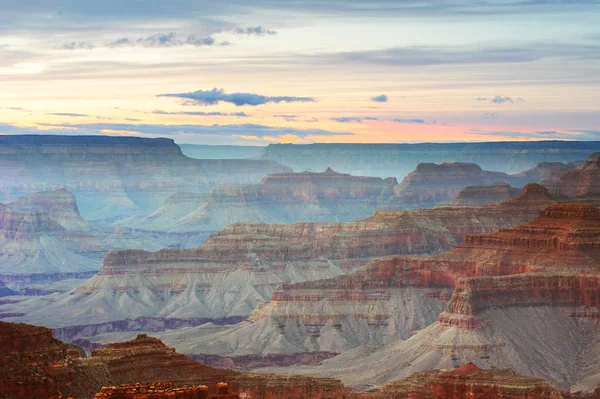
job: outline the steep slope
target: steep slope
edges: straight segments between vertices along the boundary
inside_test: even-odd
[[[312,282],[282,284],[269,301],[253,312],[250,319],[233,327],[208,335],[203,327],[163,335],[165,340],[184,352],[204,361],[250,368],[271,365],[286,365],[302,362],[314,363],[355,347],[380,345],[400,339],[407,339],[415,331],[433,323],[448,301],[453,287],[454,276],[463,273],[464,263],[457,262],[458,271],[454,274],[446,271],[432,272],[426,262],[431,264],[448,262],[448,253],[431,257],[407,258],[398,256],[375,260],[364,269],[347,276]],[[460,242],[465,235],[495,232],[499,228],[519,224],[534,219],[542,210],[558,201],[539,185],[528,185],[522,194],[501,204],[478,208],[443,208],[407,211],[381,211],[365,221],[391,224],[394,229],[388,234],[399,239],[398,244],[378,254],[426,254],[419,247],[422,241],[417,234],[432,231],[447,235],[449,242]],[[362,238],[360,242],[372,251],[385,243],[381,236],[370,242]],[[459,252],[457,258],[460,262],[463,252]],[[339,244],[333,248],[341,249]]]
[[[375,257],[396,254],[429,254],[447,250],[462,240],[465,235],[492,232],[500,228],[520,224],[536,217],[540,210],[557,201],[542,189],[529,185],[522,195],[496,206],[480,208],[445,208],[409,211],[382,211],[361,222],[335,223],[302,223],[290,225],[234,224],[214,234],[198,248],[185,250],[167,249],[152,253],[143,251],[116,251],[108,254],[98,275],[66,294],[48,299],[32,298],[0,307],[3,312],[27,314],[21,320],[61,329],[61,338],[68,339],[116,330],[175,328],[200,324],[211,320],[218,323],[237,322],[246,317],[261,303],[269,299],[278,284],[322,279],[346,274],[367,263]]]
[[[328,357],[357,347],[371,348],[399,340],[406,340],[415,332],[433,323],[446,305],[457,277],[495,275],[568,269],[583,272],[596,269],[600,263],[600,252],[596,250],[600,226],[597,219],[585,213],[598,211],[596,207],[572,204],[566,205],[555,205],[534,221],[517,227],[504,229],[489,235],[468,236],[462,243],[445,253],[428,257],[392,257],[377,259],[353,274],[332,279],[283,285],[272,295],[271,300],[259,307],[248,321],[213,334],[202,334],[202,329],[169,334],[165,339],[189,355],[203,355],[199,358],[209,362],[221,362],[225,356],[238,367],[256,367],[286,365]],[[586,219],[573,217],[580,211],[586,214]]]
[[[465,362],[473,362],[481,367],[513,368],[517,373],[545,378],[563,389],[592,390],[600,381],[600,346],[596,338],[600,328],[600,208],[577,204],[559,204],[546,209],[539,218],[527,224],[488,235],[468,237],[452,251],[427,259],[401,260],[394,262],[395,270],[389,272],[394,280],[421,274],[437,277],[425,287],[439,286],[444,281],[454,281],[455,289],[447,310],[439,315],[437,321],[406,340],[388,344],[374,351],[367,348],[357,348],[325,362],[319,367],[304,372],[339,377],[354,384],[380,384],[406,376],[411,372],[439,368],[450,368]],[[423,285],[423,280],[417,280],[410,285]],[[371,279],[382,274],[370,272]]]
[[[549,163],[538,165],[535,169],[516,175],[509,175],[504,173],[482,170],[480,166],[472,163],[443,163],[439,165],[431,163],[418,164],[416,169],[405,177],[401,183],[394,188],[394,195],[381,206],[382,209],[404,209],[427,208],[433,207],[445,201],[449,201],[459,195],[465,187],[475,185],[479,186],[497,183],[504,183],[515,186],[522,186],[529,183],[536,183],[553,170],[560,169],[568,169],[568,166],[560,163]]]
[[[84,256],[72,250],[72,246],[67,243],[65,238],[68,234],[62,226],[51,219],[48,214],[41,211],[23,212],[18,212],[0,204],[0,281],[9,288],[18,290],[27,283],[55,281],[71,278],[80,278],[91,277],[98,269],[101,264],[98,260]]]
[[[78,199],[80,211],[85,219],[92,220],[102,219],[111,220],[133,215],[147,214],[153,211],[170,195],[179,192],[206,192],[217,184],[255,183],[269,173],[287,172],[288,168],[271,161],[253,160],[201,160],[188,158],[181,153],[181,149],[170,139],[151,139],[134,137],[25,135],[25,136],[0,136],[0,167],[4,173],[0,191],[0,201],[8,202],[21,195],[41,191],[48,191],[64,188],[74,193]]]
[[[385,198],[391,196],[395,179],[355,176],[337,173],[329,169],[322,173],[313,173],[309,172],[273,174],[263,178],[260,184],[252,185],[221,186],[213,188],[208,195],[205,203],[193,209],[190,205],[187,215],[183,211],[184,206],[173,205],[171,201],[149,216],[133,218],[119,222],[118,225],[136,229],[157,230],[173,232],[212,232],[220,229],[231,223],[246,222],[281,223],[287,224],[298,222],[341,222],[368,217]],[[168,218],[169,222],[162,224]]]
[[[461,399],[465,398],[492,399],[496,398],[517,399],[562,399],[563,396],[560,391],[541,378],[520,376],[510,369],[482,370],[472,363],[468,363],[452,370],[436,370],[414,373],[403,380],[386,385],[378,394],[389,399],[403,398],[422,399]]]
[[[570,196],[583,196],[587,194],[600,194],[600,152],[591,155],[574,169],[568,170],[558,170],[552,173],[544,180],[544,184],[553,192],[559,193]]]
[[[415,169],[419,163],[434,163],[438,164],[446,162],[474,163],[480,165],[483,169],[511,173],[518,173],[535,167],[540,162],[561,162],[566,164],[573,161],[579,161],[588,157],[591,153],[600,151],[600,142],[537,141],[531,142],[440,143],[398,144],[326,144],[322,143],[305,145],[287,144],[271,144],[260,154],[260,159],[272,160],[291,167],[296,171],[313,170],[323,170],[330,167],[339,172],[358,175],[386,177],[390,176],[403,177]]]

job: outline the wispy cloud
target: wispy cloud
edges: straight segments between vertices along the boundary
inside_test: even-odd
[[[289,115],[282,114],[278,115],[272,115],[274,116],[272,117],[281,118],[287,121],[296,121],[298,117],[298,115]]]
[[[393,122],[403,124],[429,124],[423,119],[407,119],[395,118],[390,120]],[[430,124],[435,124],[436,122],[434,121],[432,122],[428,123]]]
[[[89,115],[88,114],[72,113],[68,113],[61,112],[57,113],[48,113],[47,115],[59,116],[70,117],[89,117]]]
[[[160,110],[155,110],[150,113],[158,115],[178,115],[201,116],[228,116],[243,117],[247,117],[251,116],[243,112],[226,113],[220,112],[213,112],[191,111],[185,111],[171,112]]]
[[[379,119],[375,117],[333,117],[329,120],[341,123],[359,123],[365,121],[378,121]]]
[[[545,139],[552,140],[596,140],[600,139],[600,131],[594,130],[573,130],[557,131],[553,130],[524,132],[520,131],[494,131],[479,129],[471,129],[465,132],[467,135],[473,135],[490,136],[499,138],[522,139],[534,139],[541,140]]]
[[[388,96],[384,94],[382,94],[371,98],[371,101],[376,102],[383,103],[388,102]]]
[[[270,30],[265,28],[261,26],[252,26],[254,27],[241,28],[237,28],[234,30],[234,34],[244,36],[259,36],[276,35],[277,33],[276,31]]]
[[[185,105],[214,105],[223,102],[231,103],[237,106],[242,106],[246,105],[255,106],[268,103],[295,102],[315,102],[316,98],[310,97],[280,96],[267,96],[249,93],[225,93],[224,89],[213,88],[212,90],[200,90],[188,93],[174,93],[160,94],[159,97],[174,97],[189,100]]]
[[[516,103],[520,103],[526,101],[522,98],[517,98],[513,99],[512,97],[504,97],[497,95],[491,98],[483,97],[479,97],[478,96],[477,101],[482,102],[490,102],[494,104],[499,104],[497,105],[508,103],[512,104]]]
[[[195,35],[189,35],[184,39],[179,39],[174,31],[166,34],[162,33],[157,34],[145,37],[141,37],[136,39],[131,39],[127,37],[124,37],[109,43],[108,47],[124,47],[139,46],[152,48],[159,47],[176,47],[188,45],[197,47],[208,46],[219,44],[212,36],[202,37],[198,37]]]

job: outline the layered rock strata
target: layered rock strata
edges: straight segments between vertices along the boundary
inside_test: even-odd
[[[136,217],[119,222],[120,225],[135,229],[158,230],[173,232],[213,232],[233,223],[246,222],[281,223],[287,224],[298,222],[341,222],[361,219],[371,215],[384,200],[392,195],[395,179],[383,179],[375,177],[352,176],[347,174],[341,174],[329,169],[321,173],[308,172],[272,174],[263,178],[260,184],[250,185],[221,186],[213,188],[206,197],[206,201],[194,209],[186,203],[173,205],[171,200],[154,213],[145,217]]]
[[[327,280],[282,285],[272,296],[270,301],[260,306],[247,321],[227,330],[194,338],[190,332],[182,332],[180,337],[170,336],[171,342],[190,354],[214,354],[214,362],[225,356],[235,361],[239,358],[238,367],[248,366],[244,361],[248,355],[295,354],[300,361],[306,352],[326,352],[341,353],[357,347],[372,347],[410,338],[414,332],[431,324],[445,307],[458,278],[469,276],[488,276],[535,272],[560,272],[565,270],[582,273],[594,273],[600,263],[600,253],[597,249],[600,225],[597,207],[575,204],[559,204],[551,207],[534,221],[514,228],[506,228],[489,235],[467,236],[463,242],[445,253],[428,257],[409,258],[396,256],[375,260],[362,270],[349,275]],[[251,337],[263,336],[261,344]]]
[[[584,162],[579,164],[576,168],[569,170],[557,170],[552,173],[543,180],[545,185],[553,192],[559,193],[570,196],[582,196],[592,194],[600,194],[600,152],[590,155]]]
[[[455,207],[457,206],[478,207],[502,202],[519,194],[522,190],[512,187],[508,184],[504,183],[495,183],[497,184],[485,185],[476,185],[466,187],[460,191],[454,199],[437,204],[438,207],[449,206]]]
[[[198,248],[186,250],[166,249],[152,253],[138,250],[114,251],[108,254],[98,275],[68,293],[50,300],[35,298],[0,307],[2,312],[27,314],[22,320],[61,329],[61,339],[69,340],[75,337],[127,329],[138,324],[136,320],[147,319],[156,325],[155,332],[163,326],[181,327],[214,321],[221,323],[231,317],[246,317],[261,303],[269,299],[279,284],[324,279],[346,274],[367,263],[375,257],[396,254],[430,254],[449,249],[462,240],[465,235],[492,232],[500,228],[519,224],[535,218],[541,209],[557,201],[542,188],[531,184],[522,195],[498,205],[472,209],[463,207],[408,211],[381,211],[361,222],[335,223],[302,223],[290,225],[234,224],[214,234]]]
[[[0,201],[8,202],[21,195],[41,191],[49,191],[64,188],[76,194],[82,215],[88,220],[112,220],[127,216],[148,214],[156,209],[169,196],[178,192],[206,192],[217,184],[255,183],[269,173],[286,172],[290,169],[274,162],[262,160],[201,160],[189,158],[183,155],[180,148],[170,139],[152,139],[132,137],[85,136],[58,136],[43,135],[39,136],[0,136],[0,168],[3,172],[3,180],[0,186]]]
[[[536,142],[436,143],[404,144],[326,144],[322,143],[306,145],[272,144],[263,150],[259,158],[276,161],[291,167],[296,171],[313,170],[323,170],[329,166],[338,172],[369,176],[404,176],[414,170],[419,163],[449,163],[454,162],[479,164],[483,169],[511,173],[517,173],[534,168],[540,162],[560,162],[565,164],[587,158],[591,153],[600,151],[600,142],[537,141]]]
[[[504,173],[482,170],[480,166],[472,163],[444,163],[439,165],[430,163],[418,164],[416,169],[405,177],[401,183],[394,188],[394,195],[380,206],[384,209],[404,209],[429,208],[453,199],[466,187],[475,185],[479,186],[497,183],[503,183],[521,187],[529,183],[535,183],[555,169],[568,169],[568,166],[560,163],[554,164],[546,164],[535,169],[518,175],[509,175]],[[509,192],[508,188],[504,189]]]

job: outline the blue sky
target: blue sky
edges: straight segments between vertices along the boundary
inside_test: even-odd
[[[181,0],[173,1],[0,1],[0,128],[0,133],[111,134],[172,137],[179,142],[264,145],[273,142],[385,142],[542,139],[599,139],[600,123],[600,1],[461,1],[385,1],[332,0],[310,1],[239,0],[214,2]]]

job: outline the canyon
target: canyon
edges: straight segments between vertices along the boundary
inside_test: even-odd
[[[335,379],[292,376],[241,373],[230,370],[208,367],[191,360],[155,338],[142,334],[129,341],[116,343],[95,351],[88,357],[77,347],[65,344],[52,337],[52,332],[46,328],[24,324],[0,322],[0,344],[2,351],[0,358],[0,397],[16,397],[92,399],[108,398],[119,399],[158,399],[165,398],[196,399],[203,398],[232,399],[241,397],[257,399],[331,399],[388,399],[403,398],[426,399],[455,399],[469,397],[484,399],[500,397],[518,399],[596,399],[595,393],[564,394],[541,378],[520,376],[511,369],[482,369],[469,362],[453,370],[433,370],[411,374],[407,378],[389,383],[380,389],[369,392],[350,390]]]
[[[529,142],[446,143],[392,144],[333,144],[319,143],[302,145],[294,144],[271,144],[260,153],[259,159],[275,161],[291,167],[294,171],[315,170],[325,170],[328,166],[339,172],[357,175],[386,177],[391,176],[404,176],[414,170],[419,163],[473,163],[480,165],[482,169],[517,174],[534,167],[540,162],[559,162],[567,164],[585,159],[592,153],[600,151],[600,142],[535,141]]]
[[[387,309],[382,306],[362,317],[365,323],[378,326],[362,332],[375,336],[379,329],[387,329],[399,322],[393,316],[411,308],[412,302],[430,298],[445,300],[448,306],[430,326],[419,326],[403,338],[363,344],[322,362],[320,366],[267,367],[256,370],[334,376],[347,384],[378,385],[406,377],[412,372],[434,369],[449,369],[470,361],[482,368],[511,368],[520,374],[544,378],[564,390],[592,391],[600,380],[598,362],[600,347],[595,338],[599,332],[600,284],[600,210],[597,206],[569,203],[550,206],[535,220],[520,226],[502,229],[493,234],[468,236],[458,246],[443,254],[420,258],[390,257],[376,260],[357,273],[327,281],[309,282],[284,287],[273,295],[269,311],[281,319],[297,320],[295,309],[302,309],[301,315],[309,321],[311,313],[321,318],[319,327],[326,335],[328,325],[334,326],[340,313],[358,320],[363,312],[344,314],[343,310],[360,308],[356,305],[344,306],[355,297],[370,297],[389,305]],[[395,287],[399,287],[408,299],[400,306],[392,307]],[[342,321],[340,336],[348,336]],[[398,318],[410,325],[412,318]],[[294,306],[286,306],[288,298]],[[418,312],[414,312],[411,316],[420,317]],[[281,339],[287,335],[284,329]]]
[[[600,152],[596,152],[587,158],[574,169],[570,170],[558,169],[553,171],[548,175],[542,179],[544,185],[546,185],[552,192],[559,193],[570,196],[584,196],[593,193],[600,194]]]
[[[206,192],[218,184],[256,183],[268,173],[285,172],[291,169],[271,161],[234,159],[226,160],[201,160],[189,158],[183,155],[180,148],[169,138],[152,139],[132,137],[28,135],[0,137],[0,167],[4,173],[4,178],[0,186],[0,203],[11,202],[19,196],[35,192],[48,191],[64,188],[74,193],[78,200],[81,213],[86,220],[113,221],[123,217],[147,214],[155,210],[170,195],[179,192]]]
[[[146,328],[150,331],[196,326],[210,322],[221,324],[235,323],[247,318],[257,306],[268,300],[279,284],[325,279],[347,274],[366,264],[376,257],[392,255],[422,255],[442,252],[453,247],[467,235],[493,232],[503,227],[514,226],[534,219],[542,209],[557,202],[543,187],[533,184],[525,187],[522,194],[501,204],[478,208],[442,208],[406,211],[380,211],[361,222],[331,223],[300,223],[289,225],[269,225],[257,223],[233,224],[213,234],[199,247],[192,249],[165,249],[155,252],[136,250],[113,251],[108,253],[98,274],[67,293],[49,298],[20,298],[9,304],[0,305],[0,312],[10,315],[19,314],[19,318],[5,318],[12,321],[23,321],[55,328],[60,339],[68,340],[104,333]]]

